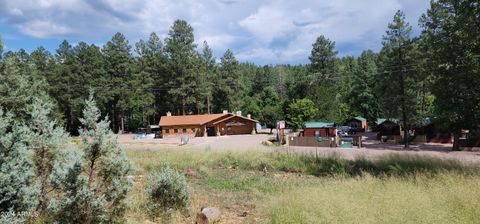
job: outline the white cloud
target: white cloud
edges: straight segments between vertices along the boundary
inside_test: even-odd
[[[297,1],[283,0],[206,0],[202,1],[180,0],[175,1],[165,0],[143,0],[133,1],[110,0],[0,0],[0,24],[15,28],[21,33],[36,38],[73,38],[90,42],[105,42],[116,32],[123,32],[132,42],[142,38],[147,38],[151,32],[155,32],[161,37],[165,37],[174,19],[185,19],[195,28],[196,42],[201,46],[203,39],[207,41],[219,58],[226,49],[233,49],[239,59],[260,63],[275,63],[279,62],[292,63],[307,62],[312,43],[320,35],[324,35],[337,43],[341,55],[350,52],[357,54],[365,48],[378,49],[381,45],[380,41],[388,23],[397,9],[404,10],[410,23],[415,26],[420,15],[428,6],[428,1],[406,0],[364,0],[360,1],[348,0],[301,0]]]
[[[256,13],[250,15],[244,19],[239,22],[239,25],[244,28],[251,32],[257,39],[267,44],[271,42],[274,38],[285,35],[287,33],[293,31],[295,27],[291,19],[286,19],[289,17],[286,10],[269,5],[261,7]]]
[[[56,24],[50,21],[43,20],[33,20],[35,21],[31,21],[18,25],[19,30],[24,33],[28,35],[39,38],[42,38],[54,36],[61,36],[69,34],[71,34],[73,30],[68,27],[58,24]]]

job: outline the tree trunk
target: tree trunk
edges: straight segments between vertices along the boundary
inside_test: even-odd
[[[112,102],[111,107],[111,116],[112,130],[115,132],[117,132],[116,118],[115,107]]]
[[[207,96],[207,113],[210,114],[210,98],[211,97]]]
[[[185,99],[186,98],[182,97],[182,115],[186,115],[186,108],[184,107],[186,107],[185,103],[186,105],[185,100]]]
[[[121,117],[121,134],[123,134],[125,130],[124,127],[124,112],[122,112]]]
[[[460,134],[458,132],[454,132],[456,133],[453,133],[454,140],[452,148],[452,151],[459,151],[460,149],[460,144],[459,140],[460,138]]]

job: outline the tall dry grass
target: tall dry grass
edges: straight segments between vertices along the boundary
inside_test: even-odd
[[[132,223],[142,222],[149,217],[144,213],[146,199],[143,193],[145,175],[167,165],[181,172],[189,170],[195,171],[196,175],[188,179],[191,188],[192,198],[189,208],[193,214],[203,206],[218,206],[222,211],[224,221],[231,223],[408,223],[475,223],[480,214],[480,173],[478,167],[466,167],[456,161],[433,158],[397,155],[385,157],[372,161],[362,158],[347,160],[334,154],[326,157],[316,158],[311,155],[267,153],[255,151],[229,152],[201,151],[179,151],[173,150],[145,151],[127,150],[127,154],[134,163],[136,170],[134,190],[129,196],[130,207],[127,213]],[[191,223],[193,217],[184,217],[178,214],[170,221],[174,223]],[[246,218],[238,216],[238,211],[249,211]]]
[[[445,172],[434,176],[419,174],[409,177],[391,177],[380,179],[369,175],[355,178],[328,178],[323,183],[313,187],[298,188],[272,198],[263,208],[265,212],[269,214],[272,223],[413,223],[478,223],[480,215],[480,178],[473,176],[460,176],[456,173]]]

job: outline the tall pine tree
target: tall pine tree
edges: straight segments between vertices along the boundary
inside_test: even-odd
[[[185,20],[176,20],[169,31],[168,36],[165,40],[165,48],[168,58],[168,71],[170,75],[168,83],[170,88],[169,93],[171,97],[175,100],[175,104],[180,106],[181,114],[186,115],[189,111],[189,106],[194,104],[198,93],[198,68],[195,59],[197,53],[195,50],[196,46],[194,39],[193,29]]]
[[[388,25],[388,29],[383,37],[383,48],[381,52],[382,60],[382,68],[383,73],[380,81],[382,92],[381,98],[383,112],[390,117],[400,117],[402,122],[401,126],[403,130],[403,140],[405,149],[409,147],[409,135],[408,131],[415,122],[417,118],[418,89],[418,74],[414,65],[415,61],[414,44],[410,37],[412,29],[410,25],[405,20],[405,14],[401,11],[397,11],[392,22]]]

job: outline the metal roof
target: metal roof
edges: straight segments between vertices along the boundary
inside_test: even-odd
[[[353,118],[356,120],[360,121],[364,121],[367,119],[361,116],[357,116]]]
[[[335,123],[333,122],[306,122],[305,124],[305,128],[333,128],[335,125]]]
[[[391,118],[377,118],[376,122],[374,122],[378,125],[382,124],[387,121],[389,121],[396,124],[399,124],[400,120],[399,119]]]

